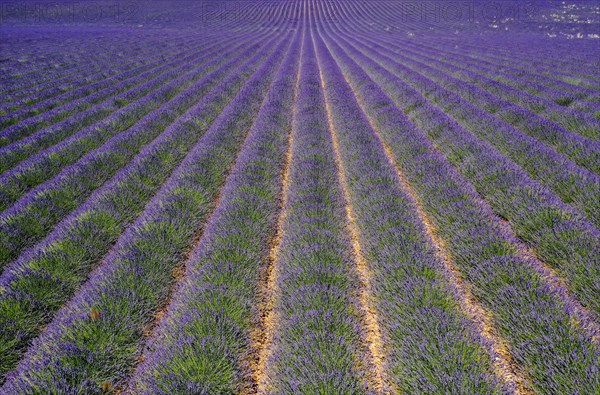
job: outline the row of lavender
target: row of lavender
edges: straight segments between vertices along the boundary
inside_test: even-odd
[[[207,76],[187,90],[187,94],[173,100],[173,110],[185,111],[185,101],[192,102],[201,96],[229,72],[234,71],[199,103],[174,125],[168,128],[162,135],[135,157],[131,164],[121,170],[109,183],[98,190],[79,208],[60,224],[43,243],[32,250],[4,272],[4,284],[15,292],[4,293],[5,323],[11,322],[17,326],[3,326],[9,333],[5,332],[7,358],[3,360],[3,368],[9,367],[14,353],[37,332],[38,325],[32,325],[32,321],[45,322],[52,316],[47,313],[58,308],[87,276],[89,271],[118,234],[139,212],[147,200],[160,185],[173,167],[190,148],[190,144],[198,134],[191,132],[195,129],[199,129],[198,133],[207,128],[231,95],[240,90],[250,71],[264,62],[266,54],[263,50],[236,69],[231,68],[259,49],[252,42],[260,42],[266,35],[262,34],[235,46],[228,52],[222,53],[221,60],[235,53],[235,58]],[[256,97],[244,98],[237,106],[238,113],[229,117],[222,116],[229,124],[222,133],[231,132],[232,127],[243,132],[243,125],[236,121],[241,110],[245,111],[248,117],[252,112],[251,103],[256,102]],[[31,303],[30,297],[44,292],[41,288],[48,290],[56,297],[38,301],[44,303]],[[231,149],[230,145],[232,136],[227,134],[225,138],[225,149]],[[17,306],[24,308],[12,317],[10,309]],[[72,182],[82,182],[86,177],[71,177]],[[248,96],[257,94],[248,86],[245,91]],[[213,173],[217,174],[222,163],[215,163]],[[53,283],[44,283],[44,278],[54,278]],[[214,153],[209,152],[207,160],[214,160]],[[109,146],[104,155],[113,153]],[[140,129],[130,136],[135,136],[145,129]],[[42,283],[36,283],[35,278],[42,279]],[[263,74],[254,81],[262,81]],[[182,218],[182,226],[189,224]],[[194,119],[190,121],[191,113],[195,113]],[[36,262],[27,269],[26,264]],[[89,172],[95,168],[89,165]],[[136,184],[140,188],[131,188]],[[23,326],[18,326],[19,319]]]
[[[380,139],[362,110],[354,95],[352,83],[347,82],[326,44],[319,36],[317,46],[332,119],[331,128],[338,141],[341,166],[347,180],[349,192],[349,203],[353,208],[361,254],[371,268],[373,278],[372,293],[380,321],[384,344],[389,344],[386,368],[392,388],[399,388],[410,393],[501,393],[502,385],[494,375],[491,360],[485,353],[485,343],[457,301],[457,292],[446,278],[442,263],[435,253],[432,241],[426,236],[423,221],[416,214],[417,210],[412,197],[402,184],[387,156]],[[368,104],[383,105],[379,99]]]
[[[7,48],[14,51],[5,54],[7,62],[17,60],[27,71],[20,70],[18,77],[12,75],[2,82],[2,111],[13,111],[23,106],[29,106],[39,101],[103,79],[137,66],[141,66],[152,60],[152,50],[162,52],[166,55],[173,52],[178,45],[193,40],[185,34],[170,34],[171,40],[164,40],[164,33],[140,35],[121,30],[111,31],[109,35],[100,35],[96,32],[74,27],[69,29],[55,31],[47,29],[41,31],[25,29],[3,31]],[[29,45],[9,45],[12,41],[17,40],[26,41]],[[48,70],[49,65],[55,68],[54,72]],[[75,57],[67,63],[65,58]],[[54,56],[63,59],[53,60]],[[40,34],[45,35],[42,40]]]
[[[48,29],[13,29],[3,26],[3,39],[6,44],[3,48],[3,63],[0,69],[3,73],[1,80],[3,93],[11,92],[26,81],[31,86],[31,80],[42,83],[46,80],[51,80],[60,76],[72,76],[84,69],[77,66],[87,66],[93,64],[93,59],[86,58],[82,50],[82,45],[90,45],[89,39],[92,35],[84,31],[80,37],[74,37],[61,31],[50,35]],[[126,38],[121,43],[128,46],[132,43]],[[109,54],[99,54],[99,59]]]
[[[145,81],[149,79],[148,73],[143,72],[152,70],[157,73],[172,66],[170,62],[166,62],[164,57],[159,57],[156,61],[146,54],[145,58],[152,62],[141,66],[124,70],[115,75],[104,78],[108,72],[112,74],[116,70],[112,68],[99,74],[102,79],[75,89],[71,89],[58,95],[28,105],[24,105],[0,117],[0,125],[3,129],[2,134],[4,145],[25,137],[46,126],[51,125],[85,110],[112,96],[116,96],[135,86],[135,82]],[[187,50],[169,55],[168,51],[165,55],[177,59],[189,53],[193,54],[194,47],[189,44],[181,43],[182,47]],[[44,93],[34,92],[31,96],[39,98]],[[34,101],[27,97],[22,100],[30,103]],[[140,76],[136,79],[132,77]]]
[[[295,72],[299,56],[298,34],[286,43],[287,52],[264,99],[228,179],[220,193],[217,206],[207,222],[203,233],[185,263],[185,277],[174,294],[168,310],[149,342],[146,356],[128,384],[139,393],[164,394],[188,391],[194,393],[211,392],[226,393],[241,386],[250,367],[239,362],[250,346],[247,330],[255,308],[253,295],[260,280],[260,269],[266,258],[278,213],[281,176],[287,146],[291,111],[294,101]],[[188,372],[181,376],[180,371]]]
[[[487,75],[492,78],[491,84],[495,89],[493,93],[499,92],[503,95],[535,112],[542,112],[547,117],[552,118],[566,127],[575,131],[590,134],[598,139],[598,128],[600,124],[593,116],[599,109],[600,89],[598,84],[595,89],[583,88],[542,76],[537,85],[545,88],[559,84],[560,93],[555,91],[553,99],[549,101],[535,96],[526,91],[521,91],[513,89],[498,89],[498,74],[504,69],[499,69],[497,63],[489,62],[484,62],[484,65],[491,67],[491,71]],[[468,65],[468,72],[479,67],[480,60],[471,56],[467,56],[462,52],[437,45],[428,44],[429,39],[419,39],[418,44],[410,39],[392,40],[391,46],[402,50],[402,54],[410,54],[412,48],[417,51],[426,53],[437,60],[442,53],[451,55],[443,58],[443,62],[459,62],[458,65]],[[507,76],[510,82],[523,78],[529,69],[512,69]],[[581,105],[590,115],[575,110],[564,108],[570,105]],[[358,25],[352,28],[368,34],[368,24]],[[377,42],[390,42],[385,35],[377,34]],[[422,49],[432,47],[429,51]]]
[[[405,21],[412,18],[437,23],[425,27],[424,31],[416,32],[406,29],[396,32],[396,37],[399,42],[415,42],[414,34],[419,34],[418,41],[425,45],[432,44],[441,51],[468,55],[482,61],[489,61],[489,65],[500,70],[515,72],[524,79],[546,83],[555,88],[573,87],[592,88],[588,92],[598,91],[597,56],[594,50],[596,46],[595,40],[551,40],[552,45],[548,45],[548,39],[534,34],[524,35],[507,33],[501,34],[488,34],[483,41],[479,35],[459,34],[465,26],[453,25],[449,34],[439,34],[435,30],[444,30],[444,9],[451,14],[457,3],[438,8],[425,6],[413,10],[401,3],[385,2],[388,9],[381,7],[366,8],[362,2],[352,1],[342,5],[337,2],[326,3],[325,7],[335,6],[342,20],[358,15],[372,15],[377,22],[388,19],[390,23],[387,27],[397,27],[399,21]],[[519,17],[518,3],[508,3],[503,11],[500,3],[489,3],[481,2],[479,11],[480,15],[490,11],[489,17],[504,11],[512,17]],[[380,29],[373,29],[371,23],[363,18],[358,18],[356,25],[363,24],[361,30],[365,32],[377,30],[387,32],[383,25]],[[464,22],[474,23],[472,12],[463,12]],[[577,50],[577,59],[571,56],[573,49]],[[427,34],[426,30],[433,30],[432,34]],[[390,36],[384,33],[380,37]],[[464,7],[469,7],[465,2]]]
[[[5,171],[41,148],[54,143],[67,136],[75,130],[92,124],[116,111],[129,103],[138,99],[139,95],[147,93],[148,89],[156,89],[156,84],[162,80],[154,77],[154,87],[147,80],[152,78],[171,68],[190,62],[194,57],[193,44],[199,39],[189,39],[176,46],[178,51],[185,50],[174,54],[164,51],[156,56],[158,60],[122,73],[102,81],[73,90],[56,97],[31,106],[26,106],[18,111],[5,115],[0,118],[12,123],[22,119],[23,121],[1,131],[1,137],[2,145],[13,143],[3,154],[5,160],[0,170]],[[41,139],[35,136],[18,143],[16,141],[28,136],[42,128],[44,128],[40,134],[45,137]],[[211,37],[201,37],[201,42],[211,42]],[[144,82],[136,91],[130,89]],[[165,62],[170,57],[176,59],[171,62]],[[54,138],[47,140],[50,133]],[[166,74],[163,79],[170,76]]]
[[[59,152],[68,141],[79,141],[84,137],[96,132],[86,145],[79,147],[76,152],[82,155],[105,142],[109,137],[126,129],[152,110],[157,108],[176,93],[179,85],[184,85],[190,78],[193,82],[194,72],[202,72],[202,68],[195,67],[201,65],[203,60],[212,60],[212,55],[218,50],[218,46],[210,51],[186,58],[187,61],[197,62],[197,64],[184,62],[174,69],[152,78],[152,73],[146,76],[151,78],[137,87],[86,111],[40,130],[29,136],[0,149],[3,155],[2,166],[4,173],[0,176],[5,180],[12,177],[22,179],[21,185],[17,190],[23,192],[45,180],[42,173],[39,177],[19,175],[23,170],[32,171],[31,167],[42,157],[47,157],[49,152]],[[21,134],[19,130],[11,128],[6,131],[5,138],[15,137]],[[63,166],[79,158],[72,153],[61,160]],[[5,199],[11,199],[11,194],[8,187],[4,191]],[[99,129],[104,130],[104,134],[99,134]],[[6,208],[10,201],[4,203]]]
[[[93,98],[90,96],[81,98],[66,106],[68,109],[61,107],[28,119],[2,131],[3,138],[10,144],[0,149],[3,155],[1,168],[4,172],[3,177],[12,168],[20,162],[43,149],[71,136],[85,127],[89,129],[111,123],[116,123],[113,127],[118,129],[120,123],[125,123],[124,113],[128,113],[131,120],[136,120],[136,113],[144,114],[143,108],[138,109],[140,103],[135,102],[147,96],[151,98],[160,92],[160,88],[166,89],[165,85],[177,78],[194,69],[194,64],[201,61],[201,56],[211,55],[209,49],[216,50],[215,46],[209,46],[203,51],[193,52],[184,57],[118,83],[114,88],[108,88],[91,96],[103,99],[107,94],[115,96],[90,107]],[[78,103],[84,103],[83,107],[78,108]],[[55,114],[58,118],[52,119]]]
[[[363,82],[357,94],[364,97],[365,106],[374,123],[380,127],[384,139],[432,218],[440,237],[447,242],[452,259],[461,270],[463,276],[471,283],[475,295],[492,314],[493,322],[501,335],[509,341],[509,349],[519,366],[515,369],[525,371],[531,382],[523,384],[526,388],[531,386],[541,392],[566,392],[584,388],[590,391],[598,390],[598,381],[590,380],[598,366],[598,352],[591,338],[593,334],[586,338],[584,327],[588,324],[582,323],[582,327],[574,326],[569,316],[572,310],[555,290],[543,281],[544,276],[529,267],[535,264],[518,255],[519,243],[509,234],[504,233],[488,207],[481,203],[468,185],[461,187],[456,182],[457,176],[450,170],[440,170],[449,165],[440,166],[446,160],[433,154],[435,150],[425,138],[414,133],[415,127],[407,123],[402,112],[388,110],[394,104],[387,99],[387,106],[383,106],[386,96],[369,96],[371,87]],[[559,327],[552,331],[552,342],[546,342],[550,323]],[[554,366],[549,361],[557,357],[561,362]],[[433,160],[431,171],[427,166]]]
[[[366,367],[360,333],[360,313],[356,308],[355,286],[358,280],[348,231],[344,197],[333,152],[333,142],[329,132],[324,98],[321,87],[320,72],[305,13],[302,47],[297,88],[297,97],[294,110],[287,182],[279,229],[280,235],[273,255],[270,276],[270,310],[263,326],[264,336],[259,357],[259,374],[255,377],[258,394],[333,393],[344,394],[365,393],[368,385]]]
[[[531,17],[544,17],[543,12],[550,11],[552,7],[560,8],[560,2],[534,1],[522,4],[514,2],[503,3],[475,2],[469,3],[425,4],[403,3],[383,0],[377,3],[376,7],[367,8],[365,3],[358,1],[349,1],[343,4],[337,1],[328,2],[324,4],[329,14],[328,20],[342,20],[347,24],[364,24],[364,31],[379,31],[384,37],[394,33],[399,40],[417,35],[421,39],[442,44],[444,50],[460,48],[472,52],[474,57],[492,59],[495,63],[509,67],[524,66],[524,73],[533,78],[549,76],[575,85],[588,84],[595,88],[599,79],[596,71],[597,65],[596,44],[595,40],[550,40],[551,44],[545,35],[544,26],[531,24]],[[487,23],[499,22],[503,19],[513,21],[513,28],[517,23],[533,29],[525,35],[518,31],[510,32],[508,24],[505,31],[486,29]],[[598,23],[599,10],[596,6],[588,16],[586,23]],[[574,47],[578,51],[576,59],[570,56]],[[565,5],[562,3],[564,7],[574,7],[578,4]],[[550,5],[550,10],[545,10],[544,7]],[[460,34],[473,32],[482,34]]]
[[[402,75],[418,79],[409,82],[411,87],[419,91],[429,100],[475,135],[486,140],[535,178],[548,187],[565,202],[577,207],[598,227],[600,217],[596,203],[600,198],[600,178],[597,174],[600,146],[599,142],[582,138],[541,119],[536,119],[534,115],[514,106],[509,103],[494,102],[495,115],[500,118],[513,117],[515,126],[519,126],[520,130],[491,116],[473,104],[487,102],[484,92],[476,92],[467,96],[469,100],[464,99],[444,87],[456,86],[456,80],[440,84],[421,76],[413,69],[393,66],[402,71]],[[581,162],[596,172],[593,173],[568,160],[565,156],[575,158],[577,162]],[[422,65],[418,70],[427,70],[427,65]]]
[[[501,38],[496,41],[492,41],[493,37],[487,40],[484,47],[479,43],[472,45],[464,39],[471,39],[468,35],[459,36],[451,35],[443,38],[439,35],[422,35],[417,38],[410,35],[406,37],[394,36],[395,45],[400,43],[419,49],[433,47],[436,58],[447,53],[451,55],[443,58],[444,61],[456,61],[460,59],[468,59],[469,64],[481,63],[493,69],[494,73],[492,77],[497,78],[504,77],[503,81],[510,84],[521,81],[530,87],[532,86],[550,93],[554,100],[566,106],[572,105],[577,107],[583,104],[583,109],[590,105],[597,110],[598,90],[598,77],[591,88],[580,87],[576,79],[570,83],[564,81],[557,77],[565,70],[571,71],[571,76],[577,74],[577,70],[587,70],[588,75],[593,75],[597,65],[597,59],[594,59],[593,51],[589,51],[586,60],[579,58],[575,63],[569,55],[570,45],[563,54],[557,54],[558,45],[553,45],[551,54],[543,49],[549,47],[541,42],[537,45],[531,44],[530,40],[538,39],[531,37],[510,36],[511,39],[527,44],[519,48],[523,53],[530,52],[534,49],[539,50],[525,58],[525,62],[519,63],[515,58],[519,53],[506,54],[507,50],[506,42]],[[347,18],[358,12],[365,14],[373,13],[378,17],[382,18],[387,14],[377,7],[369,10],[359,3],[352,2],[337,9],[342,18]],[[542,73],[536,74],[531,71],[532,67],[541,71],[545,68],[553,72],[548,76]],[[362,31],[369,32],[371,25],[360,19],[356,22],[362,22]],[[390,34],[384,34],[378,33],[378,40],[390,38]],[[583,98],[589,98],[592,102],[579,102]],[[334,2],[326,3],[326,8],[330,8]],[[581,52],[579,56],[585,56],[586,52]],[[581,43],[573,43],[585,48]],[[594,47],[590,43],[587,48]],[[489,51],[491,44],[493,51]],[[591,107],[586,110],[592,111]]]

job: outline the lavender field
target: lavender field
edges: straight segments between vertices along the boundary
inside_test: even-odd
[[[595,1],[216,0],[55,2],[1,0],[0,5],[0,394],[183,394],[334,394],[505,394],[600,395],[600,4]]]

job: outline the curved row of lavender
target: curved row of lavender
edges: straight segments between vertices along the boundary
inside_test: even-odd
[[[161,80],[150,82],[128,94],[128,96],[139,100],[123,108],[107,118],[85,128],[76,121],[68,122],[25,139],[14,146],[10,146],[0,149],[5,155],[6,161],[17,160],[42,148],[47,144],[48,148],[42,150],[0,176],[3,181],[2,190],[2,208],[8,208],[25,194],[29,193],[38,185],[51,178],[58,172],[71,163],[75,162],[82,156],[109,141],[138,122],[143,121],[144,117],[166,103],[175,95],[181,92],[181,88],[192,82],[206,71],[201,68],[194,68],[186,73],[184,69],[179,72],[168,73],[166,83],[169,77],[176,77],[171,83],[161,87]],[[214,65],[213,57],[209,55],[205,60],[208,66]],[[69,131],[78,131],[69,138],[65,138]],[[60,144],[52,145],[59,140]],[[151,90],[158,87],[156,91]]]
[[[194,70],[204,62],[212,61],[215,55],[222,47],[218,46],[207,47],[205,51],[195,53],[175,62],[172,66],[178,66],[164,73],[149,72],[144,75],[140,85],[98,105],[55,124],[49,125],[34,133],[16,141],[0,149],[3,159],[0,165],[4,171],[1,177],[5,178],[23,168],[27,168],[26,162],[19,167],[20,161],[42,155],[40,151],[59,142],[79,138],[84,135],[83,130],[88,132],[95,127],[110,125],[114,129],[113,134],[123,130],[128,126],[127,122],[133,122],[154,107],[140,107],[139,102],[150,102],[157,97],[157,94],[174,85],[182,85],[182,81],[177,80]],[[99,138],[94,139],[87,150],[91,149],[103,142],[109,135],[103,139]],[[19,134],[18,130],[11,127],[4,130],[8,139],[13,131]],[[35,177],[29,182],[34,186]]]
[[[0,192],[0,392],[10,394],[451,394],[600,394],[600,33],[600,7],[587,1],[473,2],[423,2],[315,0],[189,1],[117,3],[106,0],[74,4],[40,0],[34,4],[0,3]]]
[[[580,127],[576,117],[583,117],[582,121],[593,123],[593,117],[598,114],[600,107],[598,100],[600,93],[592,89],[575,86],[564,83],[543,80],[546,85],[527,80],[517,74],[512,74],[490,67],[487,62],[480,66],[476,59],[453,53],[451,59],[445,58],[443,62],[434,60],[434,64],[443,65],[445,70],[456,70],[451,72],[470,82],[488,87],[495,94],[509,101],[514,101],[518,104],[524,106],[537,113],[541,113],[550,117],[555,113],[560,121],[560,114],[565,112],[565,107],[570,107],[575,111],[568,111],[576,122],[570,126],[574,128]],[[428,56],[430,60],[433,52],[420,50],[413,45],[412,51],[405,47],[406,53],[413,53]],[[554,86],[558,84],[555,89],[549,88],[545,85]],[[434,51],[438,48],[430,48]],[[464,67],[465,62],[468,68]]]
[[[561,137],[575,154],[587,157],[586,161],[594,170],[599,159],[600,144],[593,140],[582,138],[578,135],[571,136],[565,131],[551,131],[553,125],[543,122],[536,122],[532,115],[521,109],[512,109],[508,106],[503,106],[498,103],[494,106],[500,118],[503,114],[515,118],[517,122],[527,122],[543,136],[538,139],[528,136],[510,125],[495,118],[471,103],[479,101],[479,95],[469,96],[470,102],[444,88],[452,83],[439,85],[409,69],[394,65],[394,70],[400,70],[402,76],[414,76],[415,80],[408,80],[410,87],[415,89],[448,115],[475,135],[480,137],[488,142],[530,174],[533,178],[537,178],[556,193],[564,202],[570,203],[581,210],[597,227],[600,223],[600,209],[593,203],[600,200],[600,179],[598,175],[580,167],[567,159],[568,155],[554,150],[553,144],[548,147],[539,143],[547,141],[547,137],[552,133]],[[421,66],[416,70],[424,70],[427,66]],[[371,42],[372,47],[378,45]],[[518,146],[513,143],[519,141]]]
[[[51,100],[38,103],[28,108],[23,108],[18,111],[5,115],[12,120],[9,128],[2,130],[2,138],[6,145],[23,139],[43,128],[47,128],[69,118],[72,122],[73,118],[79,118],[77,127],[86,126],[97,119],[103,113],[98,110],[104,107],[109,103],[113,102],[117,108],[137,99],[129,91],[134,87],[150,80],[154,77],[175,66],[184,64],[191,59],[198,53],[193,46],[186,51],[174,54],[176,61],[170,62],[165,62],[163,56],[153,64],[142,66],[88,86],[70,91]],[[127,97],[121,94],[128,93]]]
[[[511,35],[503,34],[488,36],[483,40],[478,40],[475,52],[468,52],[473,47],[472,42],[479,39],[480,35],[459,34],[458,30],[446,35],[434,34],[415,37],[411,30],[399,32],[394,37],[393,46],[402,43],[403,50],[407,50],[407,46],[420,51],[424,48],[434,48],[431,52],[441,60],[448,62],[456,62],[467,58],[470,70],[478,62],[494,68],[492,79],[501,80],[500,71],[508,72],[509,79],[503,78],[503,82],[525,81],[540,82],[546,87],[551,86],[562,91],[562,95],[556,98],[558,103],[564,106],[562,114],[571,113],[570,109],[565,107],[576,106],[579,99],[586,98],[597,102],[598,94],[598,87],[597,75],[595,85],[591,82],[592,89],[580,86],[584,81],[575,77],[579,70],[587,70],[588,78],[596,72],[597,62],[594,40],[559,41],[551,42],[556,45],[547,45],[549,41],[534,35]],[[568,53],[575,47],[580,61],[565,66],[565,62],[556,61],[559,59],[569,59]],[[512,45],[520,45],[519,52],[510,53],[510,56],[498,57],[494,53],[510,51],[512,47],[507,47],[508,42]],[[521,68],[513,67],[519,64],[515,57],[524,56],[530,63]],[[570,66],[572,70],[569,78],[560,80],[562,71]],[[392,35],[388,33],[382,35],[375,31],[378,41],[387,41]],[[362,31],[367,32],[372,31],[371,23],[363,23]],[[352,18],[353,5],[349,5],[350,14],[344,14],[342,18]],[[415,19],[428,17],[424,10],[421,15],[410,15]],[[549,67],[551,71],[550,77],[540,68]],[[531,65],[539,71],[540,75],[531,72]],[[391,26],[391,30],[400,30],[401,26]],[[365,16],[368,10],[363,8],[360,13]],[[521,96],[528,97],[529,92],[523,91]],[[500,5],[495,3],[489,3],[489,8]],[[365,7],[355,2],[354,6]],[[515,4],[510,3],[507,7],[511,7]],[[387,14],[381,14],[376,16],[382,17]],[[389,32],[390,25],[385,30]],[[577,123],[577,118],[571,118]],[[555,63],[555,67],[549,66]],[[596,119],[600,114],[596,113]]]
[[[128,34],[126,44],[126,51],[120,52],[118,56],[122,59],[123,63],[111,57],[110,52],[101,52],[102,48],[113,43],[103,42],[95,42],[96,56],[71,45],[66,46],[71,50],[76,49],[82,52],[82,56],[88,53],[88,57],[84,57],[73,64],[75,67],[66,74],[63,69],[66,64],[50,63],[52,67],[61,69],[62,73],[53,76],[45,70],[36,75],[27,75],[26,79],[30,86],[22,85],[11,93],[6,90],[2,100],[2,110],[6,112],[18,109],[23,101],[28,107],[40,101],[51,98],[102,80],[112,75],[116,75],[150,63],[157,58],[141,56],[133,58],[125,57],[125,52],[138,55],[150,54],[152,50],[158,48],[172,54],[173,48],[166,49],[169,45],[173,45],[173,41],[165,41],[158,38],[143,46],[139,36]],[[73,38],[72,34],[62,32],[46,31],[47,35],[52,33],[62,41],[60,47],[52,46],[52,39],[48,38],[44,41],[45,45],[42,49],[36,48],[34,52],[43,51],[41,56],[46,59],[53,54],[64,54],[65,48],[64,44],[69,38]],[[92,45],[85,36],[79,39],[88,46]],[[27,50],[27,59],[32,51],[31,47],[21,47],[21,50]],[[193,43],[194,39],[189,39],[181,44]],[[112,38],[118,40],[120,35],[114,34]],[[174,35],[173,39],[181,38]],[[5,90],[7,85],[2,85]]]
[[[124,71],[108,78],[100,79],[76,89],[71,89],[59,95],[40,101],[38,100],[45,95],[41,92],[36,92],[31,96],[25,97],[21,100],[28,105],[20,107],[16,110],[10,110],[3,105],[0,109],[6,114],[0,115],[0,126],[14,125],[23,120],[52,110],[53,119],[46,115],[45,124],[71,114],[76,109],[84,109],[111,95],[113,91],[107,89],[117,82],[130,78],[146,70],[167,64],[164,57],[169,58],[173,57],[178,58],[186,55],[188,51],[193,53],[194,43],[183,42],[177,51],[163,53],[159,55],[151,52],[140,54],[142,59],[146,59],[147,63],[142,66],[133,68],[128,64]],[[76,99],[87,97],[87,100],[73,103]],[[88,77],[88,81],[97,78],[96,75]],[[127,85],[121,84],[122,91],[126,90]],[[105,76],[101,71],[100,77]],[[109,65],[104,63],[104,67]]]
[[[535,140],[523,139],[506,125],[491,117],[487,117],[477,107],[465,100],[460,100],[445,88],[462,90],[463,96],[499,118],[509,121],[526,133],[549,145],[554,149],[593,171],[598,174],[597,166],[600,161],[598,142],[575,135],[544,119],[536,116],[507,101],[499,101],[487,92],[475,90],[458,80],[452,81],[441,73],[437,73],[440,77],[434,82],[421,83],[412,86],[426,95],[431,95],[432,100],[455,118],[468,127],[475,134],[485,131],[484,138],[494,138],[493,143],[514,161],[551,188],[567,203],[572,203],[588,214],[589,219],[598,224],[597,204],[600,187],[597,177],[586,172],[569,163],[565,158],[542,146]],[[426,71],[432,68],[423,63],[417,63],[413,70]],[[377,43],[370,41],[367,45],[386,51],[382,47],[377,47]],[[512,143],[517,138],[524,142],[517,147]],[[593,121],[593,129],[598,131],[600,122]],[[403,55],[403,66],[407,63]],[[499,134],[498,129],[507,131]],[[541,156],[538,160],[532,161],[537,156]],[[407,52],[403,47],[402,54]],[[406,69],[415,74],[411,69]]]
[[[17,100],[27,97],[34,102],[47,97],[47,92],[55,95],[92,82],[98,78],[117,73],[121,70],[146,63],[142,55],[152,47],[166,49],[173,44],[162,40],[165,34],[160,32],[137,34],[129,29],[115,29],[106,34],[98,34],[98,31],[64,29],[41,28],[37,29],[3,29],[3,38],[6,45],[3,58],[4,63],[0,68],[4,72],[1,86],[3,109],[5,105],[12,110],[19,107]],[[125,53],[131,54],[137,51],[140,56],[133,62]],[[172,38],[183,38],[180,32],[172,35]],[[112,51],[117,51],[118,57],[116,60]],[[39,91],[39,96],[28,96]],[[21,45],[25,39],[28,45]],[[115,68],[106,67],[111,63]],[[29,99],[25,104],[30,105]]]

